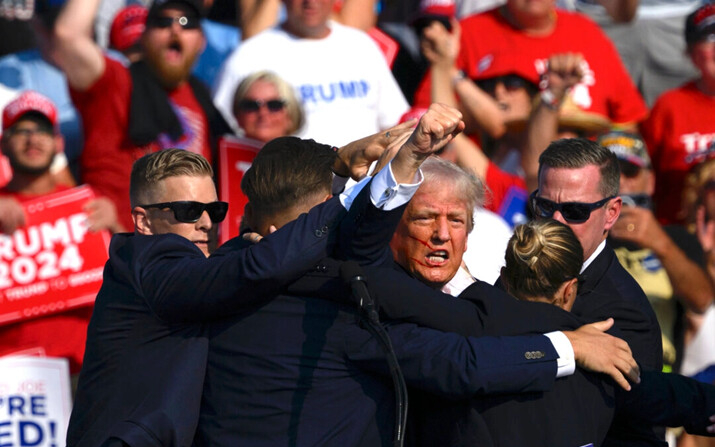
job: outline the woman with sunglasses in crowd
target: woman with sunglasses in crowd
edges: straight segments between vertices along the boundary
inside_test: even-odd
[[[242,81],[237,88],[234,96],[233,109],[234,115],[245,137],[264,143],[278,137],[291,135],[301,128],[305,119],[301,104],[296,97],[292,86],[274,73],[266,71],[259,71],[249,76]]]

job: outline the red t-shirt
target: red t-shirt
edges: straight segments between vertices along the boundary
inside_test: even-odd
[[[654,197],[656,215],[663,224],[684,223],[686,210],[682,210],[682,193],[685,178],[690,168],[699,163],[715,156],[710,146],[715,140],[715,97],[708,96],[699,91],[693,81],[676,89],[666,92],[656,101],[649,117],[641,126],[641,131],[650,154],[653,168],[656,178],[656,187]]]
[[[574,101],[582,110],[607,116],[614,123],[632,123],[640,121],[647,116],[647,108],[625,69],[613,45],[596,24],[580,14],[557,10],[555,28],[550,34],[542,36],[529,35],[512,27],[496,9],[468,17],[461,21],[461,49],[457,64],[471,79],[480,80],[508,74],[518,74],[538,86],[540,75],[546,71],[546,62],[551,55],[568,52],[582,54],[587,65],[584,78],[571,92]],[[415,103],[430,103],[429,75],[423,82],[415,96]]]
[[[129,231],[134,227],[131,217],[131,210],[129,198],[129,182],[132,165],[135,160],[148,153],[167,148],[182,148],[201,154],[211,162],[208,122],[188,83],[184,83],[174,90],[167,92],[171,104],[184,130],[184,134],[179,141],[172,141],[168,135],[161,135],[156,142],[140,147],[129,141],[128,134],[130,100],[132,85],[129,70],[120,63],[105,56],[106,68],[101,77],[87,90],[81,92],[70,88],[72,99],[82,118],[85,144],[80,159],[82,181],[92,186],[97,194],[110,198],[116,205],[120,222]]]
[[[86,306],[59,313],[14,323],[0,325],[0,356],[11,355],[34,355],[65,358],[69,360],[70,372],[74,374],[80,371],[84,354],[87,328],[92,312],[93,306]],[[12,196],[21,203],[38,197],[15,193],[2,188],[0,192],[0,196]],[[59,185],[53,192],[60,192],[71,188]]]
[[[526,185],[524,179],[516,175],[507,173],[494,164],[490,162],[485,177],[485,184],[489,191],[489,195],[484,205],[485,208],[498,214],[504,200],[511,188],[516,188],[526,192]]]

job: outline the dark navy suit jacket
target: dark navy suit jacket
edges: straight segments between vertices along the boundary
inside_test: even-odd
[[[655,314],[644,292],[628,272],[622,267],[610,246],[607,243],[604,249],[585,270],[580,278],[579,291],[571,312],[591,321],[602,320],[611,316],[615,321],[614,326],[619,330],[623,339],[628,342],[635,359],[643,370],[660,371],[662,367],[662,346],[661,331]],[[617,415],[605,441],[604,445],[608,447],[621,447],[646,445],[653,446],[665,446],[662,428],[657,435],[651,427],[638,424]]]
[[[190,446],[197,422],[208,347],[206,327],[199,322],[235,314],[241,309],[274,297],[280,287],[298,277],[331,251],[333,238],[328,237],[337,222],[346,213],[336,197],[287,225],[258,244],[246,249],[224,249],[221,255],[207,259],[196,246],[184,238],[176,235],[143,236],[130,234],[114,235],[110,247],[110,258],[105,267],[103,285],[97,297],[89,327],[84,363],[68,430],[67,445],[97,447],[110,438],[117,438],[132,446]]]
[[[384,354],[369,332],[360,327],[353,307],[315,298],[282,295],[252,312],[212,325],[208,366],[197,442],[198,446],[313,446],[320,445],[365,446],[391,445],[394,419],[394,395]],[[386,326],[408,385],[453,398],[464,398],[476,394],[550,389],[555,380],[557,355],[547,337],[541,336],[494,338],[469,338],[428,329],[405,323],[394,323]]]

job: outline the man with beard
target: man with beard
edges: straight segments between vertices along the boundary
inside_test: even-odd
[[[148,153],[171,147],[185,149],[202,155],[212,162],[212,138],[227,131],[228,127],[213,106],[206,87],[190,75],[191,68],[206,43],[199,22],[203,12],[202,2],[198,0],[157,0],[151,7],[140,43],[143,53],[143,60],[126,67],[103,54],[101,48],[91,39],[91,27],[98,5],[98,0],[69,0],[58,18],[53,35],[53,54],[57,63],[67,76],[73,101],[81,114],[84,130],[85,146],[80,158],[82,180],[116,203],[121,221],[126,228],[132,228],[129,199],[129,179],[132,162]]]
[[[56,154],[63,150],[64,140],[58,129],[59,124],[56,107],[49,99],[33,91],[27,91],[8,104],[3,111],[3,129],[0,144],[3,154],[9,158],[13,173],[11,182],[0,190],[0,233],[9,234],[25,223],[25,215],[21,203],[70,188],[57,182],[50,168]],[[41,352],[48,356],[68,358],[71,373],[78,373],[82,364],[87,325],[92,311],[92,307],[81,307],[76,309],[39,318],[0,326],[0,356],[33,352]],[[108,229],[113,232],[124,231],[117,223],[116,211],[110,201],[105,198],[99,198],[88,202],[85,209],[88,215],[90,230]]]

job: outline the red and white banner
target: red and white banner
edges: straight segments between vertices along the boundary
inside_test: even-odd
[[[253,160],[262,147],[262,143],[248,139],[232,137],[223,137],[219,142],[219,196],[221,200],[229,203],[229,209],[226,217],[220,226],[219,244],[223,244],[228,240],[239,235],[239,229],[244,212],[244,208],[248,200],[241,190],[240,184],[244,174],[251,166]]]
[[[108,257],[109,232],[89,233],[87,227],[87,216],[82,208],[87,201],[95,197],[93,191],[87,185],[67,190],[22,203],[26,213],[26,225],[11,235],[0,234],[0,324],[31,318],[93,303],[102,282],[103,267]]]
[[[17,357],[5,357],[0,360],[0,446],[25,447],[53,447],[65,445],[66,434],[71,410],[71,385],[67,360],[55,358]]]

